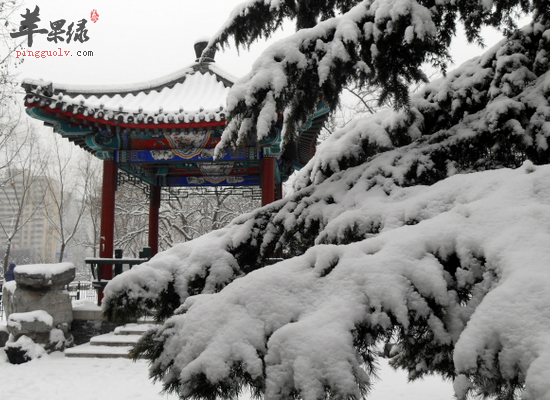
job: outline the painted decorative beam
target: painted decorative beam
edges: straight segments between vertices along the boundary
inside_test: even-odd
[[[256,160],[262,158],[259,149],[252,147],[245,148],[240,148],[223,150],[218,158],[214,160],[214,149],[194,148],[185,150],[181,149],[153,150],[123,150],[115,152],[115,158],[117,162],[126,163],[163,163],[168,162],[170,163],[190,161],[203,162],[210,161],[239,161]]]

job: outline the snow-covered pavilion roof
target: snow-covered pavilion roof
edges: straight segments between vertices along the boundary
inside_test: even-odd
[[[26,91],[26,104],[29,108],[33,106],[59,113],[67,113],[106,124],[154,125],[165,124],[182,124],[206,122],[220,122],[225,120],[225,111],[227,94],[235,79],[215,66],[211,58],[201,60],[168,76],[135,85],[99,86],[62,85],[40,80],[25,79],[22,85]]]
[[[272,126],[271,136],[262,141],[251,140],[244,146],[227,150],[218,160],[213,158],[214,149],[220,141],[226,125],[226,105],[229,92],[236,79],[216,66],[214,62],[214,50],[206,48],[207,42],[197,42],[195,46],[196,62],[170,75],[138,84],[102,86],[65,85],[39,80],[26,79],[22,84],[26,92],[25,105],[30,116],[42,121],[71,142],[103,160],[117,162],[120,170],[151,184],[163,186],[231,185],[256,186],[260,183],[260,160],[265,156],[280,159],[277,180],[284,181],[297,168],[303,167],[314,154],[317,135],[328,115],[328,109],[321,106],[299,133],[299,140],[283,151],[280,125]]]

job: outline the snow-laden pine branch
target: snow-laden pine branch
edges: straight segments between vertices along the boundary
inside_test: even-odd
[[[370,206],[354,214],[360,222],[379,221],[379,234],[350,245],[317,245],[303,255],[249,274],[236,280],[219,293],[190,297],[156,334],[152,371],[168,385],[178,385],[185,397],[226,386],[235,389],[243,383],[256,385],[271,398],[285,398],[295,391],[304,399],[317,399],[327,387],[338,397],[357,396],[369,381],[359,365],[374,362],[376,341],[397,336],[396,364],[408,368],[413,378],[435,372],[452,377],[461,374],[472,379],[473,387],[524,377],[535,382],[527,391],[550,393],[548,372],[542,366],[550,361],[550,346],[544,333],[550,326],[550,319],[543,311],[550,298],[546,289],[550,281],[548,245],[550,166],[536,167],[528,162],[515,171],[507,169],[454,176],[431,186],[395,187],[388,195],[382,190],[371,190],[363,195]],[[215,293],[214,283],[224,281],[239,268],[223,247],[231,244],[226,229],[202,238],[177,246],[110,283],[108,296],[123,286],[131,300],[136,296],[158,295],[173,280],[176,292],[188,293],[189,275],[200,265],[206,265],[203,293]],[[247,232],[251,226],[235,225],[232,238],[238,241],[238,231]],[[340,189],[327,181],[318,187],[336,191]],[[467,389],[462,378],[461,390]]]
[[[377,340],[397,339],[391,363],[408,370],[412,378],[435,372],[455,379],[455,389],[461,398],[471,391],[500,398],[514,398],[523,387],[526,399],[550,397],[550,343],[547,338],[550,320],[547,314],[550,255],[550,190],[550,167],[548,143],[550,116],[550,20],[541,19],[448,76],[430,85],[412,99],[409,111],[387,111],[353,122],[329,138],[296,180],[294,194],[234,220],[228,227],[172,248],[113,280],[106,288],[105,313],[112,319],[132,318],[155,309],[160,319],[175,315],[138,345],[136,352],[152,360],[151,375],[185,398],[212,399],[233,396],[245,385],[270,398],[359,397],[368,389]],[[280,250],[289,259],[270,267],[264,267],[273,250]]]
[[[293,135],[314,111],[321,98],[334,110],[344,89],[352,82],[379,88],[381,92],[380,103],[391,97],[397,108],[407,109],[409,105],[408,85],[427,80],[421,65],[430,63],[444,71],[450,58],[448,49],[459,19],[463,22],[467,36],[472,41],[481,41],[480,30],[484,25],[511,29],[515,12],[528,12],[532,7],[546,19],[549,12],[544,4],[527,0],[485,1],[479,0],[471,1],[377,0],[313,2],[304,0],[288,1],[273,1],[255,0],[241,4],[211,42],[211,46],[228,44],[232,37],[237,45],[246,46],[261,38],[266,37],[279,28],[285,18],[296,20],[297,32],[275,43],[265,50],[252,67],[251,72],[235,83],[228,96],[229,123],[222,138],[222,147],[245,142],[252,134],[261,140],[268,135],[280,112],[285,115],[285,141],[295,140]]]

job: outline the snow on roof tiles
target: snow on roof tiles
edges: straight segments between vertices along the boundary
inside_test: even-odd
[[[137,85],[111,86],[79,86],[59,85],[39,80],[26,80],[22,83],[27,92],[26,101],[29,106],[35,104],[42,108],[56,109],[75,114],[79,114],[99,120],[115,120],[119,122],[156,124],[165,123],[182,123],[223,121],[225,117],[226,98],[235,78],[208,63],[198,63],[165,77]]]

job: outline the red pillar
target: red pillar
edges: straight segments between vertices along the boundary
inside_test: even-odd
[[[152,253],[152,257],[158,253],[159,233],[159,212],[161,200],[161,187],[157,185],[150,185],[150,198],[149,221],[149,232],[148,245],[151,249]]]
[[[103,166],[102,198],[101,215],[100,248],[99,254],[100,258],[113,258],[114,240],[115,203],[115,196],[117,176],[117,166],[115,161],[104,161]],[[112,265],[103,265],[101,268],[101,275],[102,279],[112,279]],[[103,292],[99,290],[98,301],[100,305],[103,298]]]
[[[263,157],[261,167],[261,177],[262,199],[262,206],[269,204],[276,200],[275,195],[275,169],[276,163],[274,158],[268,157]]]

